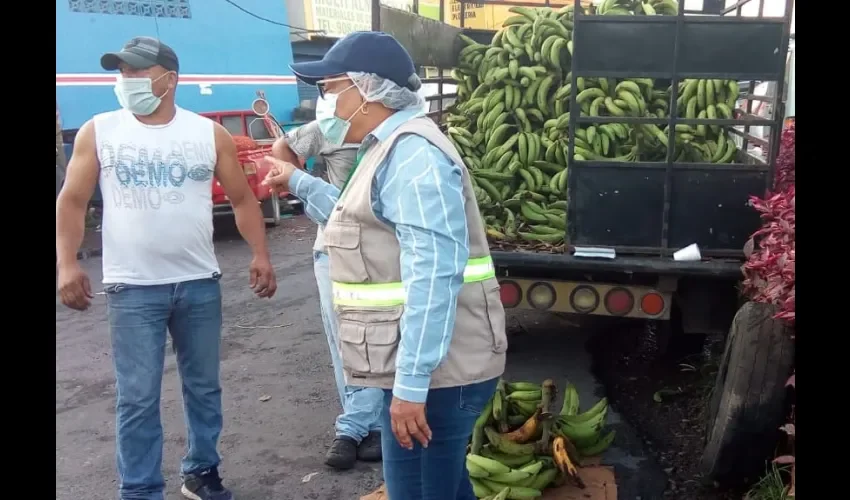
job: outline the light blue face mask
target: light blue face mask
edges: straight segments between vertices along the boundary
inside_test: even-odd
[[[318,99],[316,109],[316,119],[322,133],[330,144],[337,147],[342,146],[351,124],[351,120],[357,112],[356,110],[347,120],[337,117],[335,113],[339,95],[355,87],[355,85],[350,86],[337,93],[326,93],[323,97]]]
[[[154,80],[145,77],[139,78],[126,78],[119,75],[114,88],[115,94],[120,105],[125,109],[137,115],[143,116],[147,116],[153,113],[160,105],[165,94],[158,97],[153,94],[152,87],[153,82],[158,80],[166,75],[166,73]]]

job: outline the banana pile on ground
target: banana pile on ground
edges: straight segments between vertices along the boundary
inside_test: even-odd
[[[582,488],[585,487],[577,473],[582,459],[598,455],[605,451],[614,440],[615,431],[603,432],[608,409],[607,399],[603,398],[583,413],[579,413],[579,397],[574,385],[567,384],[560,414],[552,414],[549,409],[556,396],[556,386],[550,379],[541,383],[500,381],[495,394],[475,423],[466,462],[476,498],[521,500],[541,497],[543,489],[570,481]]]
[[[567,160],[570,97],[574,91],[583,115],[594,116],[648,116],[664,118],[669,114],[670,89],[656,88],[654,80],[643,78],[614,79],[598,78],[577,78],[576,89],[571,88],[571,64],[574,5],[559,9],[514,7],[508,10],[515,15],[508,18],[489,44],[482,44],[460,34],[466,45],[459,53],[459,63],[451,74],[457,82],[458,99],[446,116],[448,136],[458,149],[471,173],[476,197],[491,241],[559,245],[564,239],[566,230]],[[583,124],[577,128],[574,152],[576,160],[657,161],[666,159],[669,138],[664,129],[655,125],[632,125],[611,123],[599,125]],[[719,150],[716,162],[728,161],[733,157],[725,131],[679,125],[674,153],[678,161],[710,161]],[[606,0],[596,11],[606,15],[675,15],[678,8],[675,0]],[[717,106],[720,90],[712,82],[714,111],[721,119],[726,113]],[[703,85],[706,104],[693,110],[697,117],[703,109],[709,117],[707,85]],[[722,81],[728,99],[732,94],[732,84]],[[699,97],[698,83],[693,95]],[[688,106],[679,106],[684,114]]]

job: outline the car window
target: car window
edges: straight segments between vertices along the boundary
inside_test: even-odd
[[[257,115],[249,114],[245,117],[248,123],[249,132],[249,136],[255,140],[261,140],[272,139],[274,138],[268,129],[263,118]]]
[[[221,123],[223,127],[232,135],[239,135],[243,136],[246,135],[243,126],[243,120],[241,115],[236,115],[234,116],[221,116]]]

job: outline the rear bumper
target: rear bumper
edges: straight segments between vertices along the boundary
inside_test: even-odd
[[[685,262],[675,261],[671,258],[653,257],[622,256],[614,259],[598,259],[578,258],[568,254],[551,254],[545,253],[492,251],[491,255],[497,268],[522,268],[540,270],[571,271],[625,273],[634,274],[683,276],[717,279],[730,279],[737,280],[742,278],[741,267],[744,261],[731,259],[727,260],[715,259],[696,262]]]

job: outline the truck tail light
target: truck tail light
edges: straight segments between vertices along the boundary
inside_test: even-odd
[[[573,290],[570,296],[570,304],[576,312],[585,314],[593,311],[598,307],[600,300],[599,294],[593,287],[586,285],[580,285]]]
[[[630,291],[621,287],[613,288],[605,295],[605,307],[610,314],[617,316],[623,316],[631,312],[634,306],[634,297]]]
[[[655,292],[649,292],[642,297],[641,302],[641,309],[644,314],[652,316],[657,316],[663,312],[665,305],[664,298],[659,294]]]
[[[548,283],[544,282],[539,282],[534,284],[528,289],[527,296],[527,300],[535,309],[542,310],[546,310],[550,308],[555,304],[556,298],[556,293],[554,287]]]
[[[522,293],[520,286],[512,281],[506,280],[500,282],[500,298],[504,307],[509,308],[513,308],[520,304]]]

